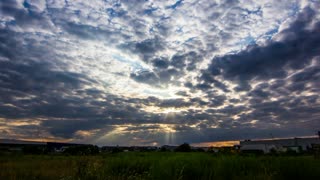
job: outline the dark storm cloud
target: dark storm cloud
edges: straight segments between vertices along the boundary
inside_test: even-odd
[[[188,95],[189,94],[185,91],[180,91],[175,94],[177,95],[183,96],[187,97]]]
[[[132,73],[131,72],[130,77],[133,79],[138,82],[143,83],[150,84],[155,86],[159,86],[160,80],[158,76],[153,72],[147,71],[139,71],[137,72]]]
[[[209,109],[206,111],[215,115],[210,119],[216,119],[216,123],[221,129],[232,129],[243,135],[244,130],[234,129],[232,128],[250,128],[265,129],[264,133],[269,132],[276,133],[280,136],[286,135],[280,131],[294,134],[293,129],[300,125],[309,130],[315,130],[311,124],[317,124],[315,119],[319,118],[319,107],[317,95],[305,95],[319,91],[319,65],[320,47],[319,24],[314,17],[316,13],[312,8],[306,8],[297,16],[296,20],[289,25],[287,29],[282,30],[276,37],[279,40],[271,40],[264,46],[252,45],[245,50],[235,54],[221,56],[214,58],[208,68],[204,70],[199,78],[200,83],[194,86],[185,86],[206,91],[212,107],[221,105],[229,98],[216,96],[211,91],[213,87],[217,87],[225,92],[229,92],[229,87],[222,81],[229,81],[235,85],[234,92],[241,92],[247,94],[239,99],[229,99],[228,103],[235,104],[247,101],[246,106],[234,106],[230,105],[219,109]],[[236,121],[229,118],[234,116],[237,116]],[[263,133],[256,133],[263,137]],[[222,122],[217,123],[220,118]],[[256,119],[255,123],[250,122]]]
[[[226,79],[239,82],[243,86],[247,87],[246,82],[254,78],[262,80],[273,78],[285,78],[287,74],[285,67],[286,66],[295,70],[302,68],[309,64],[313,57],[318,56],[320,51],[320,39],[319,30],[320,22],[314,23],[312,29],[308,28],[308,27],[314,18],[315,13],[313,9],[307,8],[297,17],[297,20],[279,34],[282,38],[280,41],[272,41],[268,44],[264,46],[258,46],[256,45],[236,54],[228,55],[214,58],[208,69],[203,73],[210,73],[210,75],[202,76],[201,79],[209,82],[213,80],[215,76],[221,76]]]
[[[291,81],[295,83],[311,81],[318,81],[320,77],[319,71],[320,73],[320,66],[316,67],[312,66],[314,67],[305,68],[303,72],[299,72],[293,75],[290,79]]]
[[[191,103],[189,102],[184,101],[186,100],[180,99],[170,99],[166,100],[163,100],[159,105],[159,107],[178,107],[176,108],[183,107],[187,107],[191,105]]]
[[[191,52],[185,54],[179,55],[177,54],[172,57],[170,63],[173,66],[179,69],[186,67],[187,70],[190,71],[194,70],[197,67],[195,66],[197,62],[201,62],[202,61],[202,57],[195,52],[191,51]]]
[[[133,79],[138,82],[147,84],[158,87],[165,87],[170,83],[175,83],[177,82],[171,79],[173,78],[177,79],[175,78],[181,77],[184,73],[185,72],[181,72],[179,69],[171,68],[171,67],[166,69],[160,68],[156,69],[152,72],[147,70],[142,70],[130,73],[130,77]]]
[[[23,62],[26,64],[39,60],[43,58],[46,60],[49,58],[44,55],[48,54],[52,55],[52,52],[50,52],[46,49],[48,44],[40,44],[35,40],[31,38],[24,38],[23,34],[6,29],[0,29],[0,46],[0,54],[4,58],[11,60],[6,63],[11,63],[16,62],[14,63]]]
[[[37,116],[63,117],[76,116],[86,116],[83,110],[90,111],[90,108],[78,107],[79,103],[84,103],[78,98],[66,98],[74,90],[80,88],[89,81],[87,78],[82,75],[71,73],[53,71],[44,66],[32,63],[28,66],[19,64],[19,65],[6,64],[0,61],[1,68],[1,73],[4,73],[8,76],[0,76],[0,93],[1,91],[0,99],[3,104],[11,104],[15,106],[15,108],[10,107],[2,108],[1,113],[2,116],[10,118],[23,118]],[[65,96],[65,99],[60,97]],[[15,111],[10,111],[11,108]],[[29,98],[33,100],[28,100]]]
[[[51,20],[38,10],[37,7],[31,5],[26,2],[23,3],[24,8],[19,7],[19,5],[16,1],[8,0],[4,0],[0,2],[1,16],[7,16],[14,17],[14,20],[10,22],[14,25],[17,25],[23,28],[40,28],[47,29],[52,28],[52,24]]]
[[[89,120],[73,120],[69,119],[67,120],[48,120],[44,121],[41,123],[41,127],[47,130],[53,135],[57,137],[68,138],[70,138],[74,137],[76,132],[80,130],[89,131],[91,130],[104,128],[112,129],[112,127],[107,126],[105,122],[105,120],[97,120],[93,119]]]
[[[179,0],[177,1],[172,5],[165,7],[168,8],[175,9],[183,4],[183,0]]]
[[[250,96],[259,97],[264,99],[269,97],[271,95],[269,93],[260,89],[256,89],[254,90],[249,92],[248,95]]]
[[[219,89],[220,89],[225,92],[229,92],[230,91],[226,85],[215,77],[209,72],[203,71],[200,77],[199,76],[199,81],[203,81],[203,82],[196,85],[195,88],[199,89],[203,91],[211,91],[216,88]]]
[[[233,89],[237,92],[246,91],[252,90],[250,89],[253,87],[249,86],[251,85],[245,82],[241,81],[242,82],[238,82],[237,86]]]
[[[203,57],[195,52],[191,51],[184,54],[176,54],[171,57],[169,61],[166,57],[157,57],[151,60],[150,64],[155,67],[154,72],[146,71],[136,72],[131,74],[131,78],[139,82],[140,82],[152,85],[166,84],[171,83],[177,83],[176,81],[172,80],[181,77],[187,73],[196,69],[196,64],[202,61]],[[222,88],[227,88],[221,83],[216,80],[215,86]],[[157,49],[152,50],[148,48],[147,53],[142,53],[145,55],[149,53],[154,54]],[[154,46],[147,45],[147,47],[151,48]],[[210,87],[204,87],[209,89]],[[203,87],[198,87],[201,88]]]
[[[127,117],[124,111],[128,111],[128,115],[137,110],[124,106],[118,108],[108,103],[99,105],[90,99],[104,93],[94,89],[82,90],[83,86],[95,83],[97,82],[82,74],[65,71],[60,71],[55,68],[57,64],[55,53],[50,44],[40,43],[30,38],[25,38],[24,34],[15,32],[8,30],[1,29],[0,40],[1,40],[0,53],[1,57],[9,60],[0,60],[0,117],[9,119],[13,122],[28,118],[33,119],[41,118],[47,121],[41,123],[37,128],[47,131],[56,137],[70,138],[79,130],[89,130],[97,128],[107,124],[113,124],[106,117],[110,116],[114,119]],[[17,133],[26,134],[31,131],[25,126],[9,127]],[[108,110],[101,110],[101,106],[108,106]],[[46,119],[54,118],[62,120],[47,120]],[[103,117],[105,120],[95,120]],[[71,120],[75,118],[79,120]]]
[[[226,96],[222,95],[218,96],[210,96],[211,100],[210,105],[212,107],[219,106],[223,105],[227,98]]]
[[[155,53],[160,51],[164,49],[165,48],[165,44],[163,40],[159,37],[155,37],[151,39],[146,39],[142,41],[138,42],[131,42],[124,44],[120,45],[120,48],[124,50],[130,50],[131,52],[139,54],[145,62],[149,63],[149,62],[155,55]]]
[[[63,116],[61,117],[62,119],[57,118],[54,120],[46,120],[41,122],[41,127],[47,130],[53,135],[64,138],[69,138],[74,137],[76,132],[80,130],[89,131],[98,129],[106,132],[111,131],[114,127],[116,125],[136,124],[137,125],[145,123],[159,123],[159,115],[149,115],[144,112],[139,112],[139,108],[128,105],[131,103],[136,103],[139,101],[143,101],[147,103],[145,99],[139,99],[131,100],[123,98],[111,98],[107,98],[107,102],[99,103],[91,102],[91,106],[79,105],[75,104],[72,106],[57,110],[56,112],[62,112]],[[44,106],[43,110],[48,110],[48,108]],[[47,116],[51,115],[48,112],[46,115]],[[82,103],[85,103],[85,100],[82,100]]]
[[[203,106],[209,104],[206,102],[202,100],[204,99],[198,98],[192,98],[191,97],[190,102],[192,102],[200,106]]]
[[[0,30],[1,32],[0,38],[1,42],[0,51],[0,55],[10,60],[0,61],[0,96],[2,107],[1,116],[8,118],[24,118],[40,116],[66,116],[73,111],[69,111],[68,104],[74,104],[79,103],[77,99],[62,99],[64,95],[68,96],[74,90],[81,89],[82,85],[96,82],[82,74],[56,70],[53,63],[54,59],[54,52],[49,50],[51,49],[49,44],[38,44],[38,42],[32,40],[24,39],[22,34],[6,30]],[[6,104],[11,104],[11,106],[4,105]]]
[[[168,68],[169,64],[168,60],[166,58],[160,57],[162,58],[155,58],[152,63],[153,63],[153,66],[157,68],[165,69]]]
[[[173,68],[169,68],[167,69],[158,71],[158,72],[160,79],[161,82],[166,82],[170,81],[172,77],[176,77],[174,78],[181,77],[183,73],[184,72],[182,72],[178,69]]]

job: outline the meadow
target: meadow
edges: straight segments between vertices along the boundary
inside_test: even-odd
[[[150,152],[121,152],[123,153],[107,154],[92,156],[77,156],[55,155],[0,155],[0,179],[7,180],[25,179],[28,180],[36,179],[61,180],[100,180],[104,179],[117,180],[135,180],[142,179],[168,180],[227,179],[227,180],[236,179],[320,179],[320,160],[310,156],[250,156],[228,155],[216,155],[208,153],[194,152],[190,153]]]

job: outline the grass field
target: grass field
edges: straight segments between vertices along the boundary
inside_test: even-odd
[[[153,179],[157,180],[186,179],[194,180],[199,179],[288,179],[320,179],[320,160],[309,156],[285,157],[260,156],[256,157],[232,156],[217,156],[206,153],[164,153],[160,152],[140,153],[129,152],[129,153],[108,154],[95,156],[77,156],[47,155],[0,155],[0,180],[23,179],[31,180],[34,179],[59,179],[63,180],[74,179],[108,179],[112,180],[133,179]]]

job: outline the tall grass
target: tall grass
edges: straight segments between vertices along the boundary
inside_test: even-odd
[[[256,157],[231,156],[215,156],[211,154],[203,153],[163,153],[159,152],[139,153],[133,153],[128,153],[108,154],[96,156],[41,156],[34,155],[0,156],[0,179],[8,180],[23,179],[63,179],[67,180],[80,179],[86,179],[90,180],[101,179],[121,180],[130,179],[134,180],[143,179],[165,180],[178,179],[182,180],[211,179],[294,179],[320,179],[320,160],[309,156],[283,157],[262,156]]]

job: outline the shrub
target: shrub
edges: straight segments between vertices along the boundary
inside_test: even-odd
[[[176,152],[190,152],[191,150],[191,148],[189,144],[188,143],[184,143],[182,144],[175,149]]]

